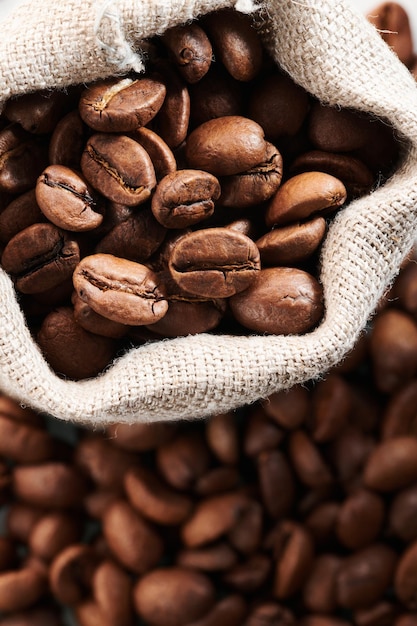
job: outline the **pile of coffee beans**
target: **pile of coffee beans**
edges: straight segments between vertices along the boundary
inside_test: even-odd
[[[237,335],[245,333],[301,334],[312,330],[322,319],[324,304],[318,266],[319,251],[329,222],[338,208],[382,184],[398,161],[400,148],[389,125],[366,114],[323,106],[279,69],[265,50],[252,19],[231,9],[209,14],[197,22],[168,30],[163,36],[146,42],[147,72],[143,75],[131,74],[69,89],[67,93],[32,93],[8,101],[1,119],[0,142],[0,224],[1,264],[14,281],[28,324],[49,363],[57,373],[75,379],[94,376],[125,350],[148,341],[212,331]]]
[[[217,415],[203,422],[112,425],[105,430],[57,427],[57,423],[20,406],[6,397],[0,397],[0,496],[3,507],[3,532],[0,538],[0,626],[417,626],[417,260],[409,259],[366,333],[346,361],[318,383],[297,386],[237,412]]]

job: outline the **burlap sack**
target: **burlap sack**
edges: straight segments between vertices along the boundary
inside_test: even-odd
[[[67,420],[97,423],[196,418],[232,409],[298,383],[322,375],[351,349],[415,239],[417,220],[417,86],[407,71],[381,40],[371,25],[344,0],[264,0],[260,17],[263,32],[277,62],[303,87],[329,105],[357,108],[389,120],[403,142],[405,157],[402,165],[386,185],[342,210],[332,225],[322,253],[322,277],[327,315],[316,331],[304,336],[260,336],[240,337],[203,335],[158,342],[132,350],[94,380],[77,382],[61,380],[52,373],[29,334],[17,302],[11,281],[0,271],[0,388],[25,404]],[[62,3],[55,0],[30,0],[17,9],[3,25],[0,43],[1,103],[11,96],[41,88],[64,87],[72,83],[87,82],[131,69],[144,70],[139,41],[179,23],[187,22],[211,10],[232,6],[247,13],[256,8],[250,0],[113,0],[68,0]]]

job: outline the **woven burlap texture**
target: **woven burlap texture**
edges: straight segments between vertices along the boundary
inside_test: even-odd
[[[309,379],[320,377],[352,348],[412,244],[416,235],[417,175],[417,88],[414,80],[365,19],[345,0],[264,0],[259,20],[275,60],[301,85],[327,104],[372,112],[392,123],[404,145],[405,157],[399,169],[384,187],[353,203],[340,212],[331,227],[323,249],[321,277],[326,303],[326,317],[315,331],[304,336],[256,336],[242,337],[201,335],[147,344],[126,354],[100,376],[90,381],[65,381],[52,374],[25,325],[10,279],[0,270],[0,388],[23,403],[62,419],[91,424],[200,418],[237,407]],[[142,72],[144,65],[139,41],[215,9],[233,6],[238,10],[251,11],[251,0],[161,0],[117,0],[103,3],[96,0],[67,0],[64,4],[54,0],[30,1],[20,7],[3,25],[0,43],[1,99],[41,88],[64,87],[70,84],[89,81],[131,69]]]

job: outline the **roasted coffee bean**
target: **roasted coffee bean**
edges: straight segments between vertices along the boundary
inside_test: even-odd
[[[262,626],[265,624],[277,624],[277,626],[295,626],[296,622],[292,612],[277,602],[270,601],[268,602],[262,602],[250,611],[249,615],[244,622],[244,626]]]
[[[107,428],[107,434],[113,444],[125,450],[140,452],[152,450],[158,448],[168,441],[172,440],[177,426],[176,423],[154,422],[151,423],[115,424]]]
[[[211,44],[207,36],[202,28],[193,22],[192,24],[182,26],[178,26],[168,29],[164,34],[161,39],[163,43],[168,49],[172,59],[183,78],[189,83],[195,83],[201,80],[209,69],[212,61],[213,53]]]
[[[194,487],[195,494],[204,497],[226,492],[233,490],[239,486],[240,482],[240,476],[236,467],[230,466],[220,466],[209,470],[196,480]]]
[[[189,86],[190,100],[190,118],[192,129],[211,119],[220,117],[242,115],[244,100],[244,88],[242,83],[232,78],[222,67],[216,64],[212,64],[209,71],[199,82]]]
[[[67,305],[54,310],[45,317],[36,336],[38,344],[47,361],[57,373],[71,379],[77,380],[94,376],[106,368],[116,354],[117,344],[114,339],[91,333],[83,329],[75,320],[72,308]]]
[[[275,393],[269,396],[262,404],[263,408],[270,418],[277,422],[283,428],[290,430],[297,428],[305,422],[309,414],[311,401],[308,390],[304,386],[294,385],[291,389]]]
[[[366,608],[378,601],[392,582],[397,559],[396,553],[389,547],[381,543],[376,543],[345,558],[341,563],[337,577],[337,590],[336,595],[339,605],[343,607],[353,609]]]
[[[24,609],[33,605],[47,592],[47,578],[44,573],[35,567],[26,567],[21,569],[0,573],[0,611],[7,613]]]
[[[0,413],[0,454],[8,457],[21,464],[42,462],[51,459],[54,454],[54,447],[55,443],[53,437],[44,430],[28,423],[17,421]]]
[[[77,543],[67,547],[58,554],[52,562],[49,571],[49,584],[55,596],[61,603],[72,606],[77,604],[83,600],[88,594],[94,571],[98,564],[98,559],[92,547],[82,544]]]
[[[100,563],[95,570],[92,579],[92,589],[94,598],[106,618],[111,624],[123,626],[128,626],[133,623],[133,619],[134,613],[133,609],[132,592],[133,583],[127,572],[112,560],[108,559]]]
[[[322,443],[333,439],[338,436],[347,424],[352,408],[352,393],[348,384],[344,381],[342,377],[334,374],[328,376],[323,380],[318,383],[313,393],[312,414],[309,424],[312,434],[313,439],[317,442]]]
[[[367,166],[360,160],[350,155],[315,150],[308,152],[302,154],[294,160],[290,167],[290,172],[293,175],[309,171],[317,171],[324,172],[337,178],[342,181],[347,190],[349,197],[355,198],[369,193],[375,184],[374,176]]]
[[[271,561],[266,555],[256,553],[249,556],[247,560],[239,563],[222,575],[222,579],[225,583],[233,588],[233,589],[242,593],[252,593],[263,586],[271,570]]]
[[[152,211],[157,221],[167,228],[187,228],[211,216],[214,211],[214,204],[220,195],[220,186],[218,180],[207,172],[196,170],[179,170],[164,177],[157,186],[152,198]]]
[[[124,135],[113,135],[101,133],[93,135],[88,141],[81,159],[81,168],[85,177],[91,185],[111,201],[131,206],[139,205],[149,199],[156,184],[155,170],[147,152],[138,142]]]
[[[42,141],[34,138],[23,130],[18,124],[13,123],[0,130],[0,191],[16,194],[23,193],[33,188],[39,175],[47,164],[47,151],[45,146]]]
[[[392,502],[389,511],[389,531],[407,543],[414,542],[417,538],[417,529],[414,523],[417,507],[417,486],[413,485],[397,493]]]
[[[200,619],[191,623],[187,626],[239,626],[242,622],[247,611],[246,603],[243,597],[237,594],[229,595],[217,602],[211,610]]]
[[[187,521],[183,524],[181,532],[182,540],[187,547],[193,548],[207,544],[218,539],[233,528],[236,522],[251,504],[246,496],[238,492],[231,492],[202,500],[197,506],[192,514]]]
[[[283,168],[281,155],[277,148],[272,144],[267,141],[264,161],[244,172],[230,176],[221,178],[221,193],[219,204],[224,207],[248,208],[264,202],[270,199],[277,190],[281,182]]]
[[[304,430],[295,430],[289,435],[288,449],[288,453],[298,478],[305,484],[312,488],[320,488],[333,482],[333,477],[330,469],[327,465],[319,449],[310,438]]]
[[[374,377],[378,389],[383,392],[393,393],[415,376],[417,369],[417,326],[411,317],[405,312],[394,309],[386,309],[378,314],[374,321],[374,329],[370,341],[370,347]]]
[[[77,110],[73,110],[62,118],[57,124],[54,129],[50,139],[48,156],[50,165],[62,165],[74,169],[79,169],[81,157],[88,134],[87,127],[81,119]]]
[[[322,613],[326,614],[331,613],[336,609],[336,578],[341,562],[341,558],[335,555],[329,554],[322,554],[317,557],[313,565],[305,584],[303,588],[303,601],[307,609],[312,612]]]
[[[322,290],[316,279],[311,275],[299,269],[277,267],[273,268],[262,269],[254,282],[243,291],[230,298],[230,306],[236,320],[245,327],[258,332],[274,334],[290,334],[297,333],[302,334],[310,330],[319,322],[323,313]]]
[[[139,580],[134,589],[134,603],[138,614],[152,626],[179,626],[199,619],[212,608],[215,602],[215,592],[210,580],[202,574],[188,569],[177,567],[161,568],[147,574]],[[160,590],[164,589],[163,595]]]
[[[205,432],[207,442],[211,450],[222,463],[228,465],[233,465],[238,462],[240,450],[238,429],[234,412],[214,415],[207,422]]]
[[[144,127],[140,127],[131,132],[130,136],[142,146],[148,153],[151,159],[154,168],[157,181],[161,180],[163,177],[176,171],[177,165],[175,157],[172,151],[163,139],[159,135],[148,128]]]
[[[97,254],[83,258],[74,271],[73,278],[74,286],[80,298],[88,304],[94,311],[116,322],[131,325],[143,325],[158,321],[166,313],[168,306],[163,286],[158,283],[157,277],[147,266],[107,254]]]
[[[342,206],[346,199],[347,193],[342,181],[322,172],[306,172],[292,177],[283,184],[272,199],[265,215],[266,223],[268,227],[287,224],[308,218],[319,212],[322,214],[330,212]]]
[[[21,292],[30,294],[44,291],[60,284],[71,276],[79,260],[79,247],[77,242],[69,237],[69,235],[52,224],[43,224],[39,223],[29,226],[14,236],[9,242],[3,252],[1,259],[2,267],[15,278],[16,288]]]
[[[267,146],[262,128],[255,121],[239,116],[225,116],[227,117],[216,118],[203,123],[190,133],[187,139],[186,146],[186,158],[190,167],[207,171],[216,176],[232,175],[247,171],[265,161]]]
[[[78,469],[68,464],[57,461],[50,461],[45,463],[20,466],[16,466],[13,471],[13,489],[16,497],[29,504],[40,508],[71,509],[81,506],[82,499],[87,490],[87,485],[86,481]]]
[[[314,552],[314,546],[312,538],[308,530],[296,523],[289,520],[284,520],[277,525],[272,531],[267,543],[272,549],[276,559],[276,564],[273,594],[276,598],[281,599],[288,598],[297,592],[303,585],[309,573],[313,562]]]
[[[309,137],[315,148],[323,151],[332,152],[347,152],[359,149],[366,143],[371,132],[371,128],[375,121],[370,115],[362,114],[352,110],[326,106],[317,102],[312,105],[308,120],[308,131]]]
[[[100,239],[94,250],[96,254],[110,254],[117,257],[140,263],[147,261],[160,247],[165,237],[166,229],[157,221],[147,206],[139,211],[135,212],[116,223],[106,235]]]
[[[298,222],[272,230],[264,235],[255,242],[259,250],[262,262],[269,265],[288,265],[297,264],[304,261],[312,255],[318,248],[322,242],[326,231],[326,223],[323,217],[318,216],[305,222]]]
[[[124,337],[129,331],[129,326],[116,322],[96,313],[88,304],[81,300],[76,292],[74,292],[71,299],[74,309],[74,319],[78,325],[88,332],[102,336],[117,339]]]
[[[87,231],[98,227],[103,220],[104,208],[96,195],[83,178],[71,169],[61,165],[51,165],[43,171],[37,182],[36,189],[36,199],[41,210],[48,220],[60,228],[71,231]]]
[[[284,438],[284,432],[276,426],[259,406],[248,414],[247,424],[244,432],[243,445],[244,452],[248,456],[255,456],[266,450],[275,450]]]
[[[114,501],[105,511],[102,520],[104,536],[108,545],[118,562],[131,571],[142,574],[156,566],[163,554],[163,542],[154,528],[125,500]]]
[[[407,66],[411,65],[413,58],[413,40],[409,18],[405,9],[398,2],[384,2],[373,9],[367,16],[368,20],[375,26],[383,39],[394,51],[402,62]]]
[[[278,519],[289,514],[294,504],[296,491],[293,473],[284,454],[278,450],[262,451],[257,458],[257,466],[258,476],[261,498],[265,508],[269,515],[273,518]],[[286,488],[282,489],[282,484],[286,484]]]
[[[359,489],[344,501],[339,510],[336,528],[336,534],[341,544],[352,550],[359,550],[376,541],[382,529],[385,515],[385,507],[383,499],[379,496],[371,491],[363,489]],[[366,518],[366,524],[363,523]]]
[[[224,298],[240,292],[248,288],[255,280],[260,270],[259,252],[253,241],[237,232],[224,228],[214,228],[195,231],[185,235],[177,241],[173,248],[169,262],[169,268],[172,276],[182,290],[207,298]]]
[[[364,484],[368,487],[383,492],[388,492],[397,490],[410,485],[417,480],[417,439],[413,437],[397,437],[380,443],[368,458],[363,475]]]
[[[43,90],[37,92],[25,94],[9,100],[6,105],[4,110],[4,114],[9,121],[17,123],[28,132],[35,134],[45,134],[53,131],[71,101],[70,95],[59,91]]]
[[[279,73],[275,73],[260,80],[250,98],[248,108],[249,117],[258,123],[263,128],[266,138],[270,141],[276,141],[283,136],[293,136],[299,131],[307,115],[309,104],[308,94],[288,76]]]
[[[173,72],[169,66],[161,64],[157,68],[162,74],[166,89],[166,94],[165,99],[158,114],[152,122],[152,128],[164,141],[172,150],[177,149],[186,140],[189,125],[190,113],[190,96],[186,85],[180,76]]]
[[[52,561],[62,550],[68,546],[78,542],[81,538],[81,525],[80,520],[75,517],[70,517],[65,513],[52,511],[54,512],[47,513],[36,522],[31,531],[28,540],[28,545],[32,555],[36,556],[46,562]]]
[[[0,214],[0,240],[3,244],[7,244],[10,239],[28,227],[36,223],[46,221],[46,218],[40,209],[36,200],[35,190],[31,190],[21,195],[8,204],[4,210]]]
[[[37,607],[15,612],[1,618],[1,626],[62,626],[62,623],[59,612],[54,608],[47,606],[43,607],[38,605]]]
[[[417,604],[417,570],[416,566],[417,552],[417,544],[414,542],[407,548],[401,557],[395,572],[394,585],[396,594],[400,601],[409,609],[415,611]]]
[[[247,82],[255,78],[261,70],[263,55],[262,46],[250,19],[247,15],[227,9],[209,14],[204,18],[203,23],[213,44],[215,55],[223,64],[232,77],[238,80]]]
[[[133,507],[137,510],[146,518],[161,525],[178,525],[185,521],[192,513],[193,504],[190,498],[176,492],[159,480],[157,476],[145,468],[141,467],[137,467],[128,470],[125,475],[124,480],[125,491],[129,500]]]
[[[98,82],[86,88],[82,94],[79,103],[79,113],[84,122],[91,128],[100,132],[112,132],[116,133],[133,131],[140,126],[144,126],[153,119],[163,104],[166,93],[166,87],[159,79],[150,77],[136,78],[113,78]]]
[[[216,299],[208,300],[194,296],[168,295],[169,307],[167,312],[162,319],[148,327],[152,332],[165,337],[175,337],[191,335],[210,331],[216,328],[220,323],[224,316],[226,308],[226,301],[221,299]]]
[[[210,572],[227,570],[234,566],[238,560],[238,554],[232,549],[228,543],[222,542],[218,542],[212,544],[207,547],[197,548],[185,548],[178,553],[176,562],[178,566]]]

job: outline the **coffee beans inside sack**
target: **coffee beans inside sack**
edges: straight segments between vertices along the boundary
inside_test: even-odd
[[[48,362],[57,373],[73,380],[95,376],[127,349],[147,342],[211,331],[218,334],[307,334],[320,323],[326,306],[320,280],[320,249],[335,213],[353,200],[366,195],[385,183],[401,157],[401,146],[388,123],[368,114],[323,105],[299,86],[273,62],[263,46],[252,18],[232,10],[214,12],[191,24],[171,28],[162,36],[146,42],[147,68],[145,75],[132,73],[61,91],[36,92],[8,100],[2,116],[0,179],[2,210],[0,214],[1,266],[11,275],[30,329]]]

